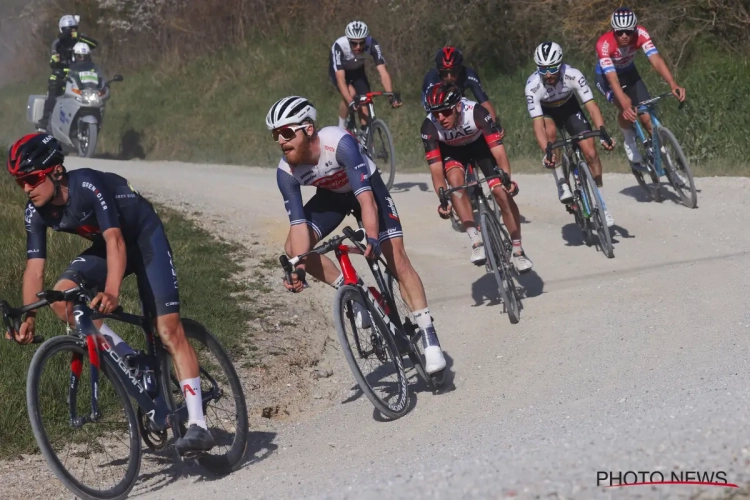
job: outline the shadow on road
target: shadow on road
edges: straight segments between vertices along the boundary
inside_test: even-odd
[[[121,160],[125,161],[135,159],[145,159],[146,155],[144,148],[141,143],[142,139],[141,133],[132,129],[128,129],[121,138],[121,142],[118,154],[114,155],[109,153],[97,154],[96,157],[102,159]]]
[[[413,188],[417,188],[423,192],[428,192],[429,190],[427,183],[423,182],[404,182],[400,183],[394,183],[392,187],[389,191],[391,193],[397,193],[408,192]]]
[[[154,492],[167,487],[182,478],[190,477],[196,478],[195,482],[212,481],[220,479],[225,476],[211,473],[195,460],[182,461],[172,445],[163,450],[154,452],[145,449],[142,458],[142,468],[152,469],[155,464],[158,468],[152,472],[142,473],[139,478],[138,483],[131,496],[137,496]],[[279,446],[273,443],[277,434],[273,432],[254,432],[250,431],[248,437],[248,442],[245,454],[238,469],[247,467],[264,460],[273,454]]]

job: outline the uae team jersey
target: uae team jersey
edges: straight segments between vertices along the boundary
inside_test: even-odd
[[[651,57],[658,52],[647,30],[640,25],[636,28],[637,34],[626,47],[619,47],[613,31],[610,31],[601,36],[596,45],[596,49],[598,61],[596,67],[596,73],[601,74],[605,74],[614,71],[619,73],[628,71],[635,67],[634,60],[639,49],[643,50],[647,57]]]

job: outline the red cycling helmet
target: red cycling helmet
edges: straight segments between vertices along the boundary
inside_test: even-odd
[[[463,64],[463,56],[460,50],[452,46],[448,46],[439,50],[435,57],[435,63],[438,70],[445,69],[460,69]]]
[[[62,164],[64,160],[64,156],[61,145],[53,136],[45,134],[36,133],[27,135],[16,141],[10,149],[8,154],[7,167],[8,172],[15,177],[20,177],[36,171],[47,171],[51,172],[54,167]]]
[[[460,89],[455,85],[451,83],[445,83],[442,82],[431,85],[427,90],[425,96],[425,103],[427,110],[431,112],[444,110],[452,108],[461,100],[462,96]]]

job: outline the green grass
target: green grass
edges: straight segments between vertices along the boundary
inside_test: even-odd
[[[112,100],[108,107],[100,151],[109,156],[129,158],[143,154],[145,158],[276,166],[280,152],[265,127],[265,114],[275,99],[291,94],[308,96],[318,108],[320,126],[335,124],[339,97],[327,75],[328,40],[305,40],[304,44],[290,37],[284,40],[250,40],[244,45],[175,67],[155,66],[125,76],[126,81],[114,87]],[[745,97],[750,91],[750,82],[746,77],[750,62],[747,57],[723,53],[712,46],[699,44],[695,55],[678,70],[678,81],[688,89],[689,107],[679,112],[674,100],[665,101],[659,108],[664,122],[676,134],[698,175],[749,174],[750,164],[745,153],[745,131],[750,127],[750,102]],[[491,67],[478,67],[485,88],[498,111],[506,136],[505,144],[515,170],[537,170],[541,153],[535,141],[524,98],[524,85],[534,66],[529,65],[508,74]],[[394,87],[402,93],[405,105],[393,111],[384,99],[376,104],[377,114],[387,122],[393,133],[399,168],[426,171],[419,131],[424,116],[420,96],[422,78],[430,63],[427,59],[424,65],[394,76]],[[8,142],[30,128],[24,117],[27,95],[44,90],[44,81],[42,77],[29,84],[3,87],[0,104],[6,113],[0,127],[0,138]],[[669,91],[644,58],[639,55],[637,63],[652,94]],[[622,136],[615,120],[615,108],[595,92],[597,101],[604,112],[608,128],[620,145]],[[593,58],[588,54],[569,61],[584,72],[594,88]],[[621,144],[615,153],[606,156],[606,169],[624,171],[624,153]],[[370,81],[375,89],[381,88],[378,75],[370,73]],[[106,68],[112,75],[117,68]]]
[[[182,316],[198,320],[216,334],[235,359],[252,350],[251,340],[244,335],[246,321],[259,313],[246,305],[246,296],[264,292],[251,284],[238,282],[234,277],[240,270],[238,247],[218,240],[173,210],[159,206],[157,210],[163,221],[174,252],[180,290]],[[36,346],[20,346],[10,341],[0,340],[0,391],[3,395],[3,407],[0,413],[0,458],[7,458],[36,450],[27,415],[25,393],[27,371]],[[24,194],[7,175],[0,175],[0,230],[3,235],[0,243],[3,259],[0,265],[0,297],[13,305],[20,305],[22,277],[25,261],[25,234],[23,216]],[[48,258],[44,286],[51,289],[57,277],[72,259],[90,244],[81,237],[49,231]],[[53,316],[48,307],[38,313],[37,333],[48,338],[65,333],[63,324]],[[126,311],[139,312],[135,277],[126,278],[122,292],[122,304]],[[109,325],[136,348],[144,348],[143,336],[140,331],[110,320]],[[61,367],[57,381],[66,380],[65,367]],[[106,404],[107,391],[103,387],[102,394]],[[62,421],[61,431],[67,427],[67,422]]]

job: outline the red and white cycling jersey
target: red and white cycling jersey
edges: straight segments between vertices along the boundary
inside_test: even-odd
[[[634,37],[628,45],[624,47],[620,47],[615,37],[614,31],[610,31],[601,36],[596,45],[596,49],[598,60],[595,73],[604,74],[614,71],[621,72],[634,68],[634,62],[638,49],[642,49],[647,57],[659,54],[649,34],[644,27],[637,25],[637,37]]]

